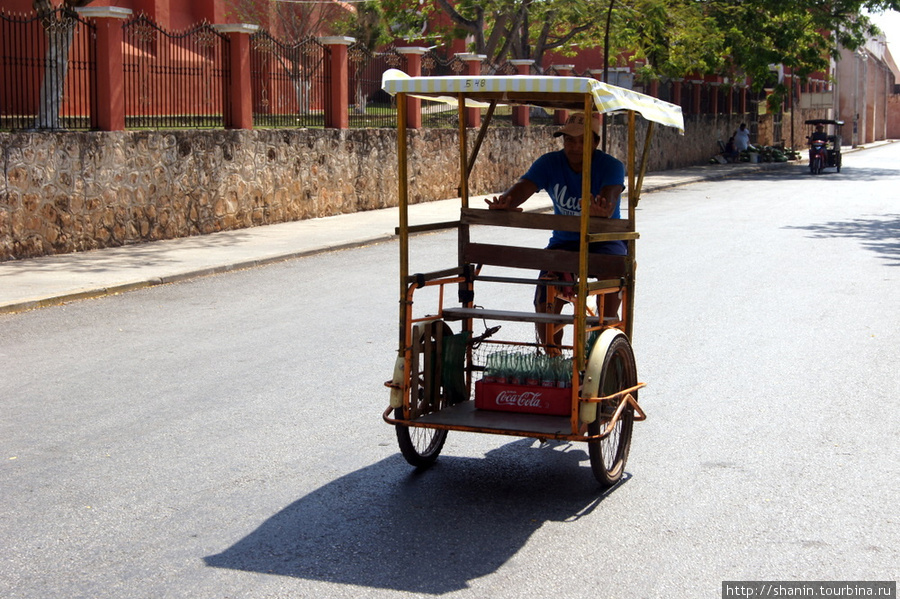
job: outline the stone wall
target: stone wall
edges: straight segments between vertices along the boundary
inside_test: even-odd
[[[33,133],[0,133],[3,172],[0,176],[0,261],[80,251],[396,206],[397,190],[396,130],[390,129],[344,130],[277,130],[158,131]],[[469,182],[472,195],[500,192],[522,174],[538,154],[561,146],[552,136],[555,126],[523,128],[491,128]],[[427,129],[410,131],[410,196],[413,203],[457,197],[457,131]],[[716,139],[726,139],[742,119],[709,116],[687,117],[685,137],[667,127],[655,127],[648,170],[663,170],[704,163],[717,151]],[[625,128],[619,115],[610,128],[609,149],[612,154],[625,159]],[[639,118],[638,149],[640,153],[646,124]]]

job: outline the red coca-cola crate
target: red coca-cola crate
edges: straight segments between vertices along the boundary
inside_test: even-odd
[[[475,407],[479,409],[566,416],[571,414],[571,405],[572,389],[531,385],[519,385],[503,383],[476,381],[475,386]]]

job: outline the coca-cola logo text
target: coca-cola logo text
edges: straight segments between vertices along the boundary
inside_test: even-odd
[[[504,390],[497,394],[495,401],[496,405],[501,406],[511,406],[540,408],[544,407],[541,398],[541,393],[529,391],[518,393],[512,390]]]

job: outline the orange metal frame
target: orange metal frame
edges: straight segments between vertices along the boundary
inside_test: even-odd
[[[402,419],[390,417],[396,407],[390,406],[383,412],[383,420],[390,424],[417,427],[586,442],[602,440],[612,432],[626,408],[634,408],[634,421],[644,420],[646,416],[636,400],[637,391],[643,383],[604,397],[582,397],[579,385],[573,384],[570,432],[544,433],[435,422],[425,423],[410,419],[410,392],[414,382],[409,379],[413,364],[413,328],[415,323],[443,318],[445,285],[472,282],[462,274],[448,277],[446,270],[433,280],[410,280],[408,254],[410,230],[407,211],[408,175],[405,119],[398,119],[398,146],[400,197],[400,225],[398,229],[401,249],[400,270],[401,295],[399,349],[403,357],[404,375],[402,383],[386,382],[387,387],[402,389]],[[588,211],[582,211],[578,277],[574,301],[575,306],[573,352],[573,382],[586,369],[585,340],[588,332],[610,328],[602,323],[595,327],[587,327],[587,301],[590,296],[599,295],[599,308],[602,317],[605,294],[622,292],[622,318],[612,325],[631,337],[634,302],[631,286],[634,273],[635,241],[627,238],[630,285],[591,289],[588,280],[588,243],[599,235],[589,233]],[[635,162],[635,114],[629,110],[628,167],[629,221],[634,231],[635,208],[638,201],[652,126],[645,142],[641,171],[636,186],[633,166]],[[459,101],[460,171],[460,195],[463,208],[468,208],[468,179],[474,157],[467,155],[467,137],[464,98],[461,94]],[[579,406],[582,402],[601,404],[605,409],[602,414],[611,414],[601,434],[587,435],[587,424],[580,422]],[[418,288],[439,286],[437,313],[415,318],[413,314],[413,296]],[[401,93],[396,95],[398,114],[406,114],[407,94]],[[460,248],[468,239],[468,225],[454,222],[459,226]],[[584,170],[590,173],[591,145],[585,143]],[[584,113],[590,117],[593,108],[593,100],[587,95],[584,100]],[[590,177],[584,176],[582,198],[590,195]],[[471,330],[472,318],[463,321],[465,330]],[[585,135],[589,134],[590,118],[585,120]],[[480,145],[486,122],[475,145]],[[471,347],[467,361],[471,363]]]
[[[645,421],[646,416],[634,396],[638,389],[644,387],[646,383],[640,383],[635,386],[608,396],[582,399],[580,401],[591,403],[616,402],[616,407],[604,430],[599,435],[587,435],[582,431],[571,434],[533,434],[528,436],[578,442],[592,442],[604,439],[612,432],[626,407],[630,406],[635,410],[634,421]],[[471,427],[456,425],[431,423],[425,424],[413,420],[392,418],[390,414],[395,409],[389,406],[383,413],[383,419],[387,424],[460,431],[496,434],[511,436],[527,436],[521,431],[514,431],[484,427]],[[386,386],[390,387],[389,382],[385,382]]]

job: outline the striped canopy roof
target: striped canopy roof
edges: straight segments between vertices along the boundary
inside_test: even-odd
[[[530,76],[517,75],[509,76],[450,76],[412,77],[396,69],[390,69],[383,74],[382,87],[388,94],[406,93],[419,98],[455,104],[462,93],[467,106],[484,107],[493,100],[500,104],[528,104],[554,109],[584,110],[585,94],[591,94],[597,112],[605,113],[624,110],[633,110],[648,120],[676,128],[683,134],[684,125],[681,107],[650,96],[584,77]]]

